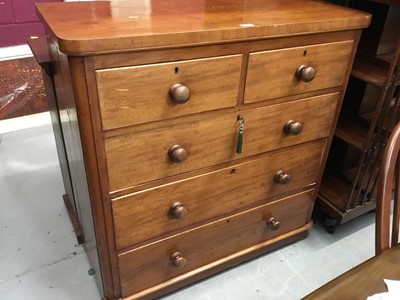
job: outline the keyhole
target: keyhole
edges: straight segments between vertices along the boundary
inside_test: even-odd
[[[179,72],[179,68],[177,66],[175,69],[175,74],[178,74]]]
[[[303,53],[303,56],[307,56],[307,51],[306,49]]]

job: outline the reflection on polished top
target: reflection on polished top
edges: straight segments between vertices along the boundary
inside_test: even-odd
[[[365,27],[369,24],[370,18],[368,14],[313,0],[167,0],[116,1],[106,1],[55,3],[37,3],[38,13],[44,20],[50,29],[48,33],[55,37],[62,52],[81,54],[110,51],[123,51],[129,49],[140,49],[156,47],[172,47],[178,45],[205,44],[243,39],[253,39],[307,33]]]

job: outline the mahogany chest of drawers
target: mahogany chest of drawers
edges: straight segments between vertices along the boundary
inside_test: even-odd
[[[311,213],[361,29],[370,24],[368,14],[314,1],[211,0],[127,1],[37,4],[38,12],[47,30],[47,43],[51,59],[48,91],[66,192],[65,198],[83,231],[82,238],[104,299],[153,298],[253,257],[305,237],[312,223]]]

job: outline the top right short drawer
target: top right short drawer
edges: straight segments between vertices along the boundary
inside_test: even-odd
[[[342,86],[345,76],[352,50],[353,40],[345,41],[305,46],[275,50],[250,53],[246,81],[244,103],[251,103],[323,89]]]

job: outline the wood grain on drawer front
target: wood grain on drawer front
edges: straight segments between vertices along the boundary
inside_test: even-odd
[[[316,45],[305,46],[280,50],[251,53],[249,59],[244,102],[249,103],[260,101],[322,89],[341,86],[343,82],[353,45],[353,41],[338,42]],[[310,82],[304,82],[296,77],[296,71],[301,65],[313,67],[316,72],[315,78]]]
[[[119,255],[119,266],[122,291],[122,296],[126,296],[158,284],[215,261],[250,247],[255,247],[260,243],[277,236],[291,231],[305,225],[308,212],[312,201],[312,191],[308,191],[228,217],[160,241]],[[171,264],[170,257],[174,252],[181,252],[187,261],[186,265],[180,269],[175,267]],[[266,221],[272,217],[280,222],[280,229],[276,231],[271,230]]]
[[[235,153],[238,133],[238,127],[237,114],[228,114],[212,119],[205,118],[204,121],[182,124],[156,130],[141,132],[129,135],[109,138],[105,139],[105,146],[110,188],[110,192],[124,189],[137,184],[220,163],[284,147],[301,143],[328,136],[335,113],[338,97],[337,93],[329,94],[271,106],[242,111],[240,113],[245,122],[243,149],[241,154]],[[168,155],[169,148],[176,144],[182,145],[188,151],[188,157],[186,161],[179,163],[172,162]],[[285,132],[283,128],[288,120],[295,120],[303,124],[303,130],[298,136],[293,136]]]
[[[180,116],[195,113],[233,106],[237,104],[242,59],[241,55],[228,56],[158,64],[99,70],[96,71],[96,75],[101,116],[103,129],[110,129]],[[185,104],[176,104],[169,95],[169,91],[172,86],[179,83],[189,89],[191,96]]]
[[[195,223],[232,211],[241,207],[287,191],[299,189],[312,184],[316,182],[326,140],[320,140],[308,144],[277,152],[271,152],[259,159],[233,166],[192,178],[168,184],[115,199],[112,203],[117,250]],[[170,208],[178,201],[187,211],[187,215],[180,219],[170,212]],[[286,184],[281,184],[274,180],[274,176],[279,170],[290,176],[290,182]]]

